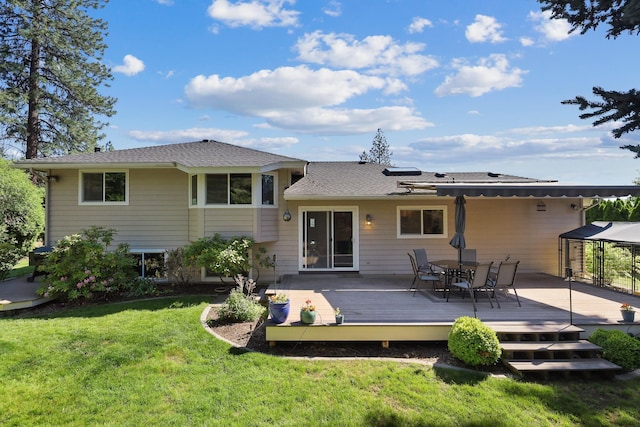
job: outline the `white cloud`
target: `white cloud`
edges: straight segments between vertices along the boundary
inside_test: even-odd
[[[239,27],[248,26],[257,29],[267,27],[287,27],[299,25],[298,18],[300,12],[293,10],[284,8],[285,4],[295,4],[295,0],[262,0],[240,1],[233,3],[226,0],[213,0],[212,4],[208,7],[207,11],[210,17],[223,22],[232,27]]]
[[[468,41],[475,43],[485,42],[498,43],[508,40],[503,35],[502,29],[502,24],[498,23],[494,17],[477,14],[475,18],[475,22],[466,27],[465,35]]]
[[[337,17],[341,15],[342,13],[341,7],[341,3],[340,2],[335,0],[332,0],[323,8],[323,12],[327,15],[333,17]]]
[[[355,96],[362,95],[372,90],[383,90],[389,88],[389,82],[379,77],[363,75],[355,71],[347,70],[334,71],[324,68],[317,70],[312,70],[305,66],[281,67],[274,70],[260,70],[250,75],[238,78],[200,75],[193,78],[185,88],[185,96],[193,106],[224,109],[245,115],[255,115],[264,116],[272,111],[287,110],[291,111],[308,108],[340,105]]]
[[[373,129],[380,128],[390,131],[403,131],[423,129],[434,125],[416,113],[414,109],[400,106],[391,106],[372,109],[344,109],[312,108],[270,115],[267,119],[272,126],[295,131],[300,133],[330,135],[360,134],[369,132]]]
[[[435,89],[435,95],[440,96],[466,94],[473,97],[477,97],[489,92],[496,90],[502,90],[511,87],[517,87],[521,85],[522,81],[522,76],[526,71],[516,68],[510,68],[508,59],[502,54],[492,54],[487,58],[483,58],[478,61],[477,65],[468,65],[462,61],[458,60],[454,60],[452,66],[457,70],[456,74],[452,75],[446,77],[444,82]]]
[[[112,68],[113,73],[120,73],[124,74],[128,76],[133,76],[143,71],[145,68],[143,61],[128,53],[123,59],[123,65],[119,65]]]
[[[211,139],[228,142],[234,141],[248,136],[248,132],[244,131],[229,130],[214,128],[190,128],[188,129],[181,129],[166,131],[153,130],[149,131],[139,130],[134,130],[127,132],[127,135],[135,140],[162,144],[167,143],[175,143],[189,141],[197,141],[205,139]]]
[[[350,70],[335,71],[327,69],[312,70],[304,66],[292,67],[283,67],[273,70],[262,70],[247,76],[239,78],[200,75],[193,78],[185,88],[185,97],[193,107],[219,109],[242,115],[263,118],[270,128],[282,128],[304,133],[344,134],[366,132],[373,128],[382,127],[386,129],[421,129],[432,125],[409,107],[390,106],[368,109],[336,108],[351,99],[374,90],[389,92],[404,90],[405,86],[396,80],[364,75]]]
[[[525,47],[528,47],[534,45],[534,40],[528,37],[521,37],[520,40],[521,45]]]
[[[419,17],[414,17],[411,23],[408,28],[409,33],[413,34],[414,33],[422,33],[425,27],[433,27],[433,25],[431,21],[425,18]]]
[[[324,33],[320,31],[307,33],[296,42],[294,49],[298,54],[298,60],[337,68],[366,69],[370,72],[376,74],[404,75],[413,76],[421,74],[431,69],[438,67],[438,61],[432,57],[419,54],[426,46],[421,43],[412,43],[398,44],[392,37],[379,35],[369,36],[361,40],[356,40],[352,35],[346,34]]]
[[[549,41],[556,42],[565,40],[577,34],[575,33],[569,33],[571,27],[567,20],[563,19],[551,19],[551,11],[537,12],[530,11],[528,18],[535,23],[534,28],[537,31],[542,35],[545,41]]]
[[[173,5],[174,4],[173,0],[154,0],[159,4],[169,6]]]
[[[200,141],[205,139],[223,141],[227,143],[269,151],[277,151],[281,149],[290,148],[299,143],[299,139],[294,137],[274,137],[252,138],[247,131],[213,128],[191,128],[187,129],[177,129],[165,131],[153,131],[133,130],[126,133],[129,137],[140,142],[162,144],[183,143],[186,141]]]

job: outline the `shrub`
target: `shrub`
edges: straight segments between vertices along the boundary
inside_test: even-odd
[[[248,252],[249,248],[254,244],[253,240],[247,237],[234,237],[228,240],[222,238],[218,233],[212,237],[202,238],[184,248],[183,256],[189,266],[203,267],[212,272],[217,273],[225,277],[234,277],[239,274],[246,275],[251,267]]]
[[[591,342],[603,348],[603,357],[607,360],[620,366],[626,370],[634,370],[640,368],[640,340],[634,338],[619,330],[604,330],[599,328],[588,338]]]
[[[33,248],[34,244],[43,231],[44,223],[43,190],[32,183],[28,176],[25,172],[11,168],[6,160],[0,158],[0,280],[6,278],[13,266]]]
[[[127,296],[132,297],[139,297],[156,295],[159,293],[156,281],[150,278],[136,277],[131,283],[127,292]]]
[[[464,316],[457,319],[454,323],[448,337],[448,347],[452,355],[466,363],[473,366],[494,364],[499,358],[501,354],[500,344],[496,333],[478,319]]]
[[[239,274],[235,279],[237,285],[230,293],[227,298],[217,311],[220,319],[235,322],[248,322],[257,320],[265,313],[266,309],[255,300],[253,291],[256,283],[252,280],[248,280]]]
[[[67,236],[58,242],[51,253],[45,258],[43,267],[49,274],[42,279],[43,286],[38,289],[39,294],[45,296],[58,296],[71,300],[75,300],[80,298],[95,299],[129,289],[137,274],[134,268],[135,261],[128,251],[128,244],[119,244],[114,251],[107,251],[116,231],[99,227],[93,227],[78,234]]]
[[[185,254],[185,250],[182,246],[178,248],[167,250],[167,272],[169,279],[180,285],[185,285],[189,283],[191,279],[191,274]]]
[[[22,255],[18,249],[12,244],[8,242],[4,242],[0,241],[0,281],[6,279],[13,268],[21,257]]]

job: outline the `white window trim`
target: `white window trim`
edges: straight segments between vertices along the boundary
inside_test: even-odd
[[[90,206],[121,205],[119,206],[129,205],[130,195],[129,191],[130,183],[129,169],[102,169],[96,170],[88,169],[79,170],[78,185],[78,205]],[[106,173],[125,173],[125,201],[83,201],[84,196],[83,191],[84,184],[83,181],[83,177],[85,173],[100,173],[104,175]]]
[[[448,238],[448,211],[446,205],[421,205],[419,206],[397,206],[396,218],[397,226],[397,239],[431,239]],[[421,211],[421,215],[423,210],[441,210],[443,213],[443,234],[401,234],[401,210],[417,210]],[[422,221],[421,226],[422,228]]]
[[[227,209],[262,208],[267,209],[277,209],[279,205],[279,184],[277,172],[261,172],[257,173],[247,172],[205,172],[203,173],[195,173],[189,175],[187,201],[189,208]],[[230,183],[230,174],[242,174],[245,173],[250,173],[252,186],[252,204],[231,204],[229,199],[230,195],[229,189]],[[206,204],[206,175],[214,174],[227,175],[227,204]],[[262,205],[262,175],[270,175],[274,177],[274,205]],[[191,203],[192,183],[192,176],[197,175],[198,192],[197,193],[198,201],[195,205]]]

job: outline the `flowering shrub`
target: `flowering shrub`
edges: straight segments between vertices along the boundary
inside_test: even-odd
[[[217,273],[225,277],[231,277],[240,274],[246,275],[251,267],[248,252],[253,244],[253,240],[247,237],[235,237],[228,240],[222,238],[218,233],[212,237],[202,238],[184,248],[183,257],[190,266],[203,267],[210,271]]]
[[[120,244],[113,252],[107,250],[116,231],[99,227],[93,227],[78,234],[67,236],[58,242],[51,253],[44,259],[43,269],[49,273],[42,280],[43,285],[38,290],[39,294],[46,297],[63,297],[69,300],[75,300],[80,298],[97,299],[129,288],[137,276],[134,269],[135,261],[129,254],[127,244]]]

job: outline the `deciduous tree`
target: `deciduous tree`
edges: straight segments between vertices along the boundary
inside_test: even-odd
[[[27,158],[92,150],[103,136],[99,132],[106,124],[101,120],[114,114],[113,106],[116,99],[99,94],[98,88],[112,79],[109,69],[100,62],[106,46],[103,41],[107,26],[106,22],[89,16],[90,11],[101,8],[107,0],[4,0],[0,5],[0,137],[9,140],[17,147],[22,147]]]

